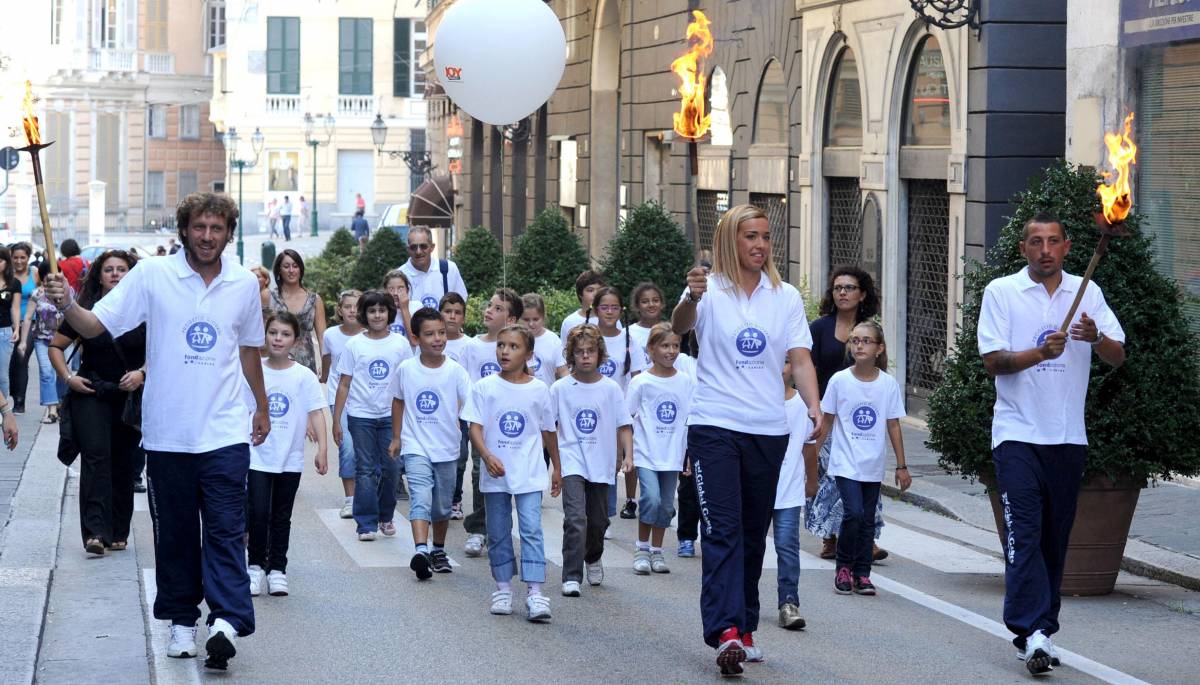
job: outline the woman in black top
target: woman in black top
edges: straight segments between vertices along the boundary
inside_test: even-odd
[[[11,358],[20,339],[19,330],[21,319],[21,283],[15,278],[10,251],[7,247],[0,246],[0,390],[6,398],[11,395],[9,367]],[[23,413],[23,391],[21,405],[16,413]],[[14,409],[19,408],[14,400]]]
[[[145,354],[146,332],[144,324],[115,340],[106,332],[94,338],[82,338],[65,322],[52,341],[49,353],[52,365],[69,386],[71,419],[75,442],[81,448],[80,491],[79,499],[81,528],[85,549],[90,554],[103,555],[106,548],[123,551],[127,545],[133,509],[134,459],[141,437],[138,430],[128,425],[121,419],[128,395],[145,383]],[[99,256],[83,280],[76,303],[88,310],[115,286],[135,264],[133,257],[123,250],[110,250]],[[71,374],[63,351],[77,341],[83,347],[79,374]]]
[[[820,306],[820,316],[809,325],[813,341],[812,356],[816,369],[820,393],[823,397],[829,379],[837,372],[853,365],[853,360],[847,353],[846,347],[850,332],[858,323],[875,317],[879,310],[879,300],[873,279],[868,273],[856,266],[840,266],[835,268]],[[840,496],[833,478],[826,475],[831,443],[827,438],[820,448],[819,463],[819,481],[816,493],[805,517],[806,529],[823,539],[821,558],[830,559],[835,556],[836,542],[835,531],[839,530],[843,511]],[[882,500],[876,510],[876,539],[882,528]],[[886,558],[887,551],[875,546],[875,560]],[[816,446],[805,445],[806,459],[810,458],[809,452]]]

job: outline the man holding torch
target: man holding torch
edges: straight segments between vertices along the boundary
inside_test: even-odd
[[[1124,332],[1097,285],[1087,288],[1083,278],[1062,271],[1062,263],[1072,246],[1058,217],[1042,212],[1027,221],[1019,247],[1029,265],[1015,274],[994,280],[986,286],[978,326],[978,347],[988,374],[995,378],[997,396],[992,427],[992,445],[997,487],[1004,510],[1006,559],[1004,621],[1015,636],[1013,642],[1031,674],[1048,673],[1059,661],[1049,637],[1059,629],[1060,590],[1067,549],[1087,454],[1084,409],[1093,351],[1106,363],[1118,367],[1125,361]],[[1080,304],[1078,318],[1074,318],[1073,300]],[[1070,317],[1069,335],[1062,320]]]
[[[183,250],[166,258],[144,261],[89,311],[72,301],[63,275],[49,274],[44,282],[46,296],[63,311],[67,322],[80,334],[91,339],[108,331],[114,339],[143,323],[147,323],[146,377],[142,415],[143,443],[146,452],[150,502],[154,513],[157,596],[154,605],[155,618],[172,621],[169,657],[196,657],[195,635],[201,599],[209,605],[206,667],[224,670],[235,653],[235,637],[250,635],[255,628],[243,542],[249,443],[261,444],[271,428],[258,349],[265,343],[257,277],[222,253],[234,236],[238,207],[225,195],[199,193],[188,196],[177,208],[177,226]],[[251,390],[257,407],[248,407],[242,392],[243,375]],[[247,419],[253,412],[252,433],[247,434]]]

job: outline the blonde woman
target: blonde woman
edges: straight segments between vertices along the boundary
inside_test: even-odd
[[[696,392],[689,411],[687,445],[703,518],[703,562],[701,606],[705,642],[717,650],[717,664],[724,676],[742,673],[741,662],[763,659],[753,637],[759,618],[758,582],[761,575],[767,529],[772,515],[777,483],[790,432],[784,404],[783,364],[790,361],[795,383],[815,427],[821,424],[816,374],[810,353],[812,342],[799,290],[782,280],[771,258],[771,227],[765,214],[755,206],[739,205],[726,212],[715,231],[712,271],[700,266],[689,271],[686,290],[672,314],[672,327],[681,335],[694,329],[699,347]],[[819,427],[810,437],[820,439]]]

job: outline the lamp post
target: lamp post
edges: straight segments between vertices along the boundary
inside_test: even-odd
[[[222,139],[227,152],[231,168],[237,167],[238,173],[238,211],[239,215],[237,243],[237,252],[240,263],[244,263],[244,244],[243,237],[244,215],[242,207],[244,169],[256,167],[264,144],[264,137],[261,131],[257,126],[251,137],[251,146],[254,157],[250,161],[239,157],[238,145],[239,137],[235,127],[230,126]]]
[[[425,150],[384,150],[387,134],[387,126],[378,113],[371,126],[371,136],[379,155],[386,154],[392,159],[401,158],[409,169],[411,174],[423,177],[427,176],[434,167],[429,152]]]
[[[334,117],[330,114],[324,114],[324,126],[325,140],[321,141],[314,137],[315,117],[310,113],[306,112],[304,116],[304,127],[306,144],[312,147],[312,171],[313,182],[311,220],[311,236],[316,237],[318,233],[317,170],[317,147],[329,145],[333,136],[335,123]]]

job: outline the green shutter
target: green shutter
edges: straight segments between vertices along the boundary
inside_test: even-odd
[[[369,95],[373,93],[372,54],[373,43],[372,36],[372,19],[343,18],[339,20],[339,95]]]
[[[299,49],[300,21],[298,17],[268,17],[267,64],[267,92],[274,94],[300,94],[300,53]]]
[[[394,22],[393,61],[393,97],[410,97],[412,85],[411,72],[412,59],[411,44],[411,20],[396,18]]]

